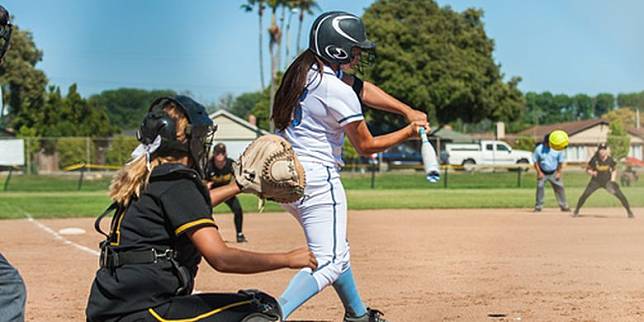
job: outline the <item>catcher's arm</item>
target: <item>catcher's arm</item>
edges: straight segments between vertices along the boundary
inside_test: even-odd
[[[251,274],[285,268],[289,268],[296,269],[308,267],[314,270],[317,268],[317,262],[313,254],[305,247],[301,247],[288,252],[278,253],[261,253],[248,251],[230,247],[224,242],[216,228],[211,226],[206,226],[187,232],[188,236],[195,246],[210,265],[217,271],[228,273]]]
[[[241,192],[239,185],[233,179],[230,184],[210,189],[209,193],[211,201],[211,205],[214,207],[223,202],[233,197]],[[208,182],[209,189],[212,183]]]

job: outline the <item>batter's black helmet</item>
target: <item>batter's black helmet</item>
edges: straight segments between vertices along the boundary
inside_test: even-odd
[[[366,50],[371,50],[375,49],[375,44],[367,39],[364,24],[360,18],[350,13],[339,11],[325,12],[315,20],[312,26],[310,34],[309,49],[329,63],[342,64],[346,64],[352,61],[353,57],[352,52],[352,48],[357,47]]]

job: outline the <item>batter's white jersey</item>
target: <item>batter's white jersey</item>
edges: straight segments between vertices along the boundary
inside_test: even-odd
[[[283,131],[277,132],[290,142],[297,155],[302,162],[312,162],[321,163],[326,166],[335,167],[340,167],[344,165],[342,158],[342,148],[344,140],[343,126],[352,122],[359,121],[364,119],[358,97],[351,87],[338,78],[330,67],[325,66],[321,76],[315,64],[308,73],[306,88],[300,99],[300,105],[294,109],[294,118],[290,126]]]

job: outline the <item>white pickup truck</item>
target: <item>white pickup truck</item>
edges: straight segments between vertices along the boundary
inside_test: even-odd
[[[461,165],[465,167],[476,165],[495,165],[532,164],[532,153],[528,151],[518,150],[514,150],[506,143],[502,141],[490,140],[483,140],[478,143],[464,144],[446,144],[444,149],[445,153],[443,156],[450,165]]]

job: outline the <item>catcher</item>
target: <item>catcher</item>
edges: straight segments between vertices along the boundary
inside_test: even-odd
[[[206,293],[192,294],[197,267],[203,257],[211,267],[220,272],[249,274],[285,268],[315,268],[317,263],[311,252],[305,247],[282,253],[257,253],[229,247],[223,242],[211,215],[212,207],[242,192],[253,192],[267,199],[294,200],[300,197],[304,178],[289,145],[271,136],[260,138],[246,150],[236,167],[237,178],[228,185],[208,190],[202,181],[209,148],[216,128],[202,105],[185,96],[160,97],[153,102],[138,131],[137,138],[141,143],[133,153],[133,159],[116,174],[110,188],[110,196],[114,203],[97,220],[94,227],[107,238],[101,243],[100,267],[93,282],[86,310],[87,321],[163,321],[167,320],[198,321],[277,321],[281,319],[280,309],[275,299],[269,295],[254,290],[223,294]],[[101,219],[114,212],[109,234],[104,232],[100,228]]]

